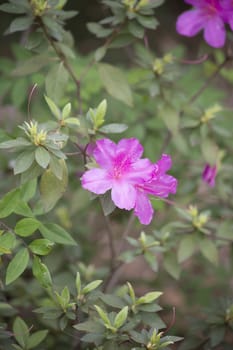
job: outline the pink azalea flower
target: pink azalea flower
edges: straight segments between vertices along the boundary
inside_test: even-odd
[[[204,30],[204,38],[207,43],[211,46],[217,48],[224,46],[226,37],[225,23],[229,23],[233,30],[233,17],[232,0],[186,0],[184,1],[193,6],[194,8],[185,12],[179,16],[176,24],[177,32],[182,35],[190,37],[194,36],[202,30]]]
[[[206,164],[204,168],[202,173],[202,177],[203,181],[207,183],[210,187],[214,187],[215,185],[215,180],[217,173],[217,169],[216,165],[212,166],[208,164]]]
[[[177,181],[172,176],[164,174],[171,167],[171,160],[169,156],[163,155],[161,160],[154,165],[147,159],[140,159],[143,152],[143,148],[137,139],[132,138],[130,139],[123,139],[116,144],[108,139],[104,139],[96,141],[96,146],[93,152],[93,156],[99,168],[94,168],[86,171],[81,178],[82,187],[96,194],[103,194],[111,189],[111,197],[115,205],[119,208],[129,210],[134,209],[135,214],[143,224],[149,224],[153,216],[153,209],[147,195],[151,194],[160,197],[167,197],[170,192],[175,193]]]
[[[148,159],[140,159],[143,152],[143,148],[137,140],[133,138],[129,139],[123,139],[117,144],[108,139],[104,139],[96,141],[96,146],[93,152],[93,156],[100,168],[96,168],[86,171],[82,177],[82,186],[92,192],[98,194],[104,194],[106,191],[111,190],[111,196],[113,201],[117,207],[128,210],[133,209],[135,205],[136,195],[135,185],[151,178],[153,170],[153,167],[151,163]]]
[[[146,181],[142,184],[137,184],[137,194],[135,206],[135,214],[139,219],[141,223],[145,224],[149,224],[152,219],[154,211],[150,201],[148,197],[149,195],[153,195],[157,197],[164,198],[168,197],[169,193],[176,193],[177,184],[177,180],[172,176],[165,173],[171,168],[172,164],[171,158],[168,154],[163,154],[160,160],[154,164],[154,170],[152,178],[148,181]]]

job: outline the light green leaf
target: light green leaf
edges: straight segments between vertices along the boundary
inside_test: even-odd
[[[67,103],[64,107],[62,111],[62,119],[65,119],[69,117],[71,112],[71,103]]]
[[[21,7],[20,4],[18,5],[5,3],[5,4],[0,5],[0,10],[7,13],[20,14],[22,14],[26,12],[25,8]]]
[[[106,46],[101,46],[103,47],[99,47],[95,52],[94,57],[96,62],[97,62],[101,61],[104,57],[107,51],[107,50]]]
[[[128,306],[125,306],[116,316],[114,320],[114,327],[116,327],[118,329],[126,322],[128,314]]]
[[[87,294],[91,292],[93,290],[97,288],[103,281],[101,280],[96,280],[92,282],[91,282],[88,284],[83,288],[81,293],[83,294]]]
[[[34,197],[35,193],[36,193],[37,183],[37,179],[32,179],[34,180],[29,181],[23,185],[21,186],[20,191],[20,195],[21,199],[27,202]]]
[[[42,287],[46,288],[50,288],[52,285],[52,281],[50,273],[46,265],[43,263],[41,261],[36,255],[33,260],[32,269],[33,274],[38,281],[41,285]]]
[[[69,233],[63,229],[63,228],[56,224],[54,224],[50,223],[52,224],[47,224],[40,226],[39,230],[44,237],[53,242],[62,244],[67,245],[77,245],[77,244]]]
[[[76,118],[72,117],[68,117],[70,118],[65,119],[65,124],[69,124],[79,126],[80,125],[80,121]]]
[[[20,197],[19,198],[20,193],[19,189],[14,189],[6,194],[0,201],[0,218],[4,218],[10,215],[14,210],[18,202]]]
[[[29,75],[38,71],[45,66],[46,66],[50,63],[51,59],[48,55],[43,54],[39,54],[31,58],[19,63],[16,68],[12,71],[11,75],[14,76],[18,77],[19,76],[24,76]]]
[[[125,124],[112,123],[110,124],[105,125],[98,130],[104,133],[109,134],[111,133],[114,134],[121,133],[127,130],[128,128],[129,127]]]
[[[51,250],[54,245],[54,243],[47,239],[37,239],[30,243],[29,248],[34,254],[41,255],[47,255],[49,254]]]
[[[17,222],[15,229],[16,234],[22,237],[27,237],[31,235],[40,227],[41,223],[37,220],[33,218],[24,218]]]
[[[8,265],[6,273],[6,282],[5,280],[6,285],[8,285],[14,281],[23,273],[27,266],[29,261],[29,254],[27,249],[25,248],[21,248]]]
[[[98,313],[100,317],[103,321],[105,325],[105,326],[109,326],[112,327],[111,324],[110,320],[109,320],[108,316],[104,310],[100,307],[96,305],[94,305],[94,306]]]
[[[218,152],[218,147],[216,143],[212,139],[208,138],[204,138],[202,141],[201,145],[202,153],[205,159],[205,161],[211,165],[215,165],[216,163]]]
[[[136,302],[137,305],[148,303],[150,303],[157,299],[158,298],[164,293],[161,292],[151,292],[147,293],[143,296],[139,298]]]
[[[108,93],[117,99],[132,107],[133,105],[133,99],[131,90],[129,85],[126,79],[124,74],[120,69],[108,64],[102,63],[98,65],[98,69],[100,77],[101,80]]]
[[[61,119],[61,112],[59,108],[58,109],[57,105],[53,102],[54,101],[47,96],[44,96],[47,103],[49,107],[52,114],[59,120]]]
[[[43,147],[39,146],[36,148],[35,155],[35,159],[39,166],[40,166],[45,169],[46,169],[50,161],[50,156],[49,152]]]
[[[14,166],[14,175],[19,174],[29,169],[29,168],[32,164],[35,158],[34,157],[34,152],[32,151],[26,151],[22,153],[16,158]]]
[[[1,235],[0,236],[0,255],[3,254],[10,254],[12,249],[15,247],[16,239],[15,240],[15,235],[9,232],[7,232]]]
[[[31,142],[30,142],[24,138],[18,138],[16,139],[10,140],[0,143],[0,149],[4,149],[17,148],[23,148],[31,145]]]

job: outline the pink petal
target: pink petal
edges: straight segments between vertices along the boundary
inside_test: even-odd
[[[126,179],[132,183],[144,182],[149,180],[152,178],[154,170],[154,165],[147,159],[140,159],[133,164],[127,174],[125,174],[125,179]]]
[[[97,163],[101,166],[105,168],[108,168],[112,166],[113,159],[115,155],[117,145],[112,141],[106,138],[104,139],[103,139],[96,141],[96,146],[93,152],[94,157]]]
[[[109,178],[107,172],[103,169],[95,168],[90,170],[89,170],[84,173],[81,179],[82,187],[96,194],[103,194],[107,191],[112,187],[112,182]]]
[[[184,13],[179,16],[176,25],[176,29],[179,34],[191,37],[195,35],[201,30],[202,30],[205,25],[205,19],[201,10],[197,9],[186,11]]]
[[[165,174],[157,179],[155,179],[148,184],[145,184],[144,189],[148,194],[151,194],[158,197],[165,198],[171,193],[176,193],[177,186],[178,182],[177,181],[173,176]]]
[[[130,139],[124,139],[120,140],[117,146],[117,153],[121,153],[124,152],[128,159],[129,158],[133,162],[137,160],[142,156],[143,152],[143,148],[142,146],[137,139],[133,138],[128,138]]]
[[[162,154],[161,158],[157,161],[155,165],[159,166],[158,167],[158,171],[156,168],[156,174],[157,172],[160,173],[164,173],[170,169],[172,165],[172,161],[170,156],[166,154]]]
[[[224,46],[226,37],[226,33],[224,23],[220,17],[215,16],[208,20],[205,25],[204,32],[204,37],[206,42],[211,46],[217,48]]]
[[[123,209],[129,210],[133,208],[135,205],[136,196],[136,192],[135,188],[131,185],[125,182],[121,181],[118,181],[113,184],[111,195],[112,199],[114,203],[118,208]]]
[[[154,211],[150,201],[148,197],[144,192],[138,191],[137,190],[137,194],[135,207],[134,211],[135,215],[139,218],[139,220],[142,224],[146,225],[150,224],[151,220],[152,220]]]

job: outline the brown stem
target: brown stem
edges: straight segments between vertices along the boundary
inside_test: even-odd
[[[65,68],[74,82],[76,86],[78,102],[79,104],[79,114],[82,114],[82,109],[81,90],[81,83],[79,79],[77,78],[75,73],[69,63],[66,56],[64,54],[58,47],[53,39],[50,35],[46,27],[41,18],[38,18],[38,21],[41,28],[46,38],[50,44],[53,48],[59,58],[63,64]]]
[[[195,94],[191,96],[187,103],[187,104],[191,104],[200,97],[200,96],[203,92],[208,86],[212,80],[214,80],[217,75],[218,75],[222,68],[224,68],[224,67],[230,59],[229,57],[226,57],[223,62],[219,65],[215,71],[205,82],[198,90]]]

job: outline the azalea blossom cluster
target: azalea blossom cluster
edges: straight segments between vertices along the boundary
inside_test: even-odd
[[[226,38],[226,32],[225,25],[228,24],[233,31],[233,0],[186,0],[184,1],[194,7],[190,10],[186,11],[179,16],[176,24],[177,32],[182,35],[190,37],[194,36],[202,30],[204,30],[204,38],[207,43],[211,46],[217,48],[224,46]]]
[[[86,171],[81,178],[82,187],[96,194],[100,195],[110,191],[112,200],[118,208],[129,210],[133,209],[135,214],[139,219],[142,224],[146,225],[150,223],[153,217],[154,210],[148,196],[150,195],[162,198],[168,197],[169,193],[176,193],[177,179],[172,176],[165,173],[172,167],[171,157],[167,154],[163,154],[160,160],[153,164],[149,159],[141,158],[143,153],[143,148],[137,139],[133,138],[125,139],[120,140],[117,144],[107,138],[96,141],[92,154],[98,166]]]

